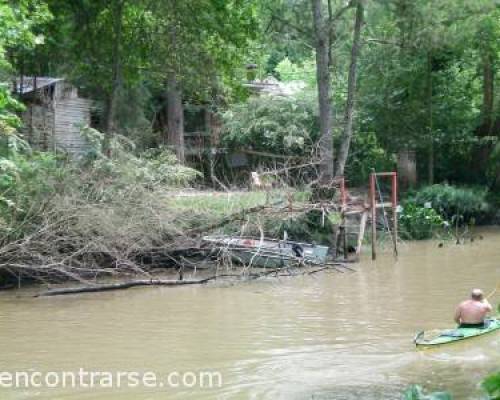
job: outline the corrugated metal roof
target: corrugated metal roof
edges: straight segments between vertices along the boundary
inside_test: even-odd
[[[20,77],[15,79],[15,86],[13,91],[16,93],[25,94],[30,93],[34,91],[54,84],[61,81],[64,81],[64,78],[42,77],[32,77],[26,76],[21,79]],[[22,82],[22,91],[21,88],[21,80]]]

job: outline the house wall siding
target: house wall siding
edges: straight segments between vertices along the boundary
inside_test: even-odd
[[[53,140],[54,120],[55,115],[53,109],[48,105],[39,105],[33,104],[27,108],[22,117],[24,122],[24,127],[22,131],[26,140],[34,147],[38,149],[45,150],[52,149],[54,144]]]
[[[80,133],[82,127],[90,124],[90,113],[92,101],[88,99],[78,98],[71,98],[57,101],[55,107],[54,140],[56,148],[64,150],[71,154],[76,155],[81,154],[88,150],[89,145],[85,139]]]
[[[93,105],[93,100],[78,97],[78,90],[69,83],[62,80],[58,80],[48,86],[42,87],[35,92],[25,93],[26,110],[22,116],[24,124],[23,132],[24,136],[33,147],[42,150],[56,150],[66,152],[73,156],[77,156],[87,151],[89,146],[86,140],[80,133],[82,127],[91,124],[91,109]]]

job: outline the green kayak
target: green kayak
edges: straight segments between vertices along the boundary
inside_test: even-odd
[[[429,347],[452,343],[466,339],[468,339],[490,333],[500,329],[500,317],[496,317],[494,318],[490,318],[486,320],[484,328],[457,328],[439,333],[433,337],[425,338],[425,332],[423,331],[417,333],[414,339],[416,346],[421,347]]]

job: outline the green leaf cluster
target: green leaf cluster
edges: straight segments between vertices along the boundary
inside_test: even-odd
[[[98,130],[88,127],[82,129],[82,134],[91,146],[81,160],[81,164],[92,172],[97,181],[106,180],[110,182],[117,188],[122,189],[133,184],[147,187],[162,186],[185,186],[200,176],[199,172],[191,168],[180,165],[172,151],[164,147],[160,147],[137,153],[133,142],[124,136],[116,135],[110,139]]]
[[[309,88],[315,90],[316,86],[316,64],[313,53],[310,58],[305,59],[301,64],[294,63],[287,57],[280,61],[275,68],[275,71],[278,75],[281,81],[286,82],[291,82],[298,81],[306,83]]]
[[[451,395],[447,392],[435,392],[426,394],[423,389],[420,385],[413,385],[407,389],[403,395],[402,400],[452,400]]]
[[[421,386],[417,385],[413,385],[407,389],[403,395],[402,400],[452,400],[451,395],[447,392],[435,392],[426,394]]]
[[[406,202],[400,215],[399,216],[400,232],[401,238],[417,240],[429,239],[435,236],[438,232],[442,230],[445,221],[434,209],[423,207],[411,202]]]
[[[466,224],[486,222],[491,215],[492,210],[487,200],[488,189],[479,187],[460,187],[444,184],[438,184],[425,187],[419,190],[412,196],[413,200],[417,205],[422,207],[428,204],[445,219],[453,223]]]
[[[311,150],[317,138],[318,132],[316,108],[314,102],[294,97],[271,96],[265,95],[258,97],[251,97],[247,102],[236,104],[223,113],[224,126],[223,135],[224,144],[229,147],[235,149],[243,147],[279,155],[302,155]]]
[[[22,105],[11,93],[14,70],[9,55],[12,55],[31,50],[37,45],[43,43],[44,39],[44,35],[35,33],[35,29],[41,24],[45,23],[51,17],[46,2],[35,0],[18,0],[16,1],[4,1],[0,3],[0,135],[9,135],[15,133],[16,128],[19,128],[21,122],[17,114],[24,109]]]
[[[497,372],[489,376],[482,381],[481,386],[488,394],[490,400],[500,400],[500,371]]]

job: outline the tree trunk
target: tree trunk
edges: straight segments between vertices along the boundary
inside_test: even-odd
[[[328,0],[327,4],[328,6],[328,31],[329,41],[328,62],[329,68],[333,68],[333,50],[334,24],[333,3],[332,5],[333,0]]]
[[[416,187],[417,181],[417,174],[416,155],[414,151],[407,149],[400,149],[398,153],[397,165],[399,182],[402,190],[407,190]]]
[[[337,158],[335,176],[343,176],[349,152],[350,144],[352,139],[353,129],[353,119],[355,104],[357,81],[357,63],[361,47],[361,33],[364,17],[364,7],[363,0],[358,0],[357,3],[352,47],[351,50],[351,58],[348,79],[348,90],[346,106],[344,118],[344,126]]]
[[[178,58],[174,56],[169,61],[167,76],[167,143],[174,151],[178,160],[182,165],[185,161],[184,128],[184,113],[182,99],[182,93],[181,84],[178,73],[181,67],[179,63]],[[168,38],[170,50],[173,54],[178,54],[179,50],[178,36],[176,18],[174,18],[170,23],[168,31]]]
[[[126,282],[77,287],[73,287],[49,290],[36,295],[33,297],[42,297],[53,296],[68,295],[86,293],[91,293],[107,291],[112,291],[133,288],[131,287],[146,286],[173,286],[188,285],[205,284],[212,280],[216,280],[219,276],[215,275],[207,278],[196,280],[185,280],[181,279],[177,280],[148,279],[134,280]]]
[[[322,0],[311,0],[313,15],[313,21],[315,33],[316,62],[319,110],[320,136],[319,147],[321,160],[320,169],[320,179],[322,183],[328,183],[332,181],[334,173],[333,156],[332,115],[332,101],[330,95],[330,89],[329,52],[330,41],[328,28],[322,13]]]
[[[495,67],[493,59],[489,49],[483,49],[482,60],[483,82],[483,94],[482,115],[481,124],[476,130],[476,137],[482,138],[494,135],[494,96],[495,74]],[[481,181],[485,176],[492,149],[492,143],[488,141],[480,141],[474,155],[472,167],[478,172],[477,179]]]
[[[427,58],[427,86],[428,94],[427,98],[428,102],[429,132],[430,140],[429,139],[428,160],[428,182],[431,186],[434,182],[434,177],[435,151],[434,147],[433,126],[433,92],[432,69],[432,57],[430,53],[428,53]]]
[[[121,50],[123,19],[123,0],[116,0],[112,6],[113,24],[113,34],[114,36],[112,52],[112,88],[108,100],[106,124],[106,131],[109,137],[116,131],[116,112],[119,93],[123,83],[122,71]]]
[[[180,163],[184,163],[185,159],[184,142],[184,120],[182,98],[182,94],[176,73],[172,71],[168,73],[167,104],[167,144],[173,148]]]
[[[490,53],[486,52],[483,56],[483,96],[482,123],[483,127],[482,132],[484,136],[491,134],[493,123],[494,92],[494,72],[492,58]]]

